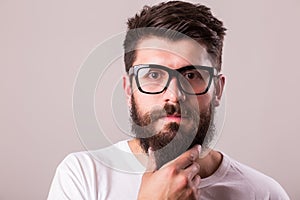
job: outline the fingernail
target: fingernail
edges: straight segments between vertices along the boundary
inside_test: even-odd
[[[153,150],[152,151],[152,147],[149,147],[148,150],[148,155],[150,155],[151,154]]]
[[[199,155],[201,152],[201,148],[202,150],[201,145],[198,145],[197,150],[198,148]]]

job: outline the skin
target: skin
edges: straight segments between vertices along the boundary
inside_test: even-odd
[[[141,186],[139,192],[138,199],[198,199],[200,196],[200,189],[198,189],[201,179],[212,175],[218,168],[222,160],[222,156],[219,152],[212,150],[203,158],[199,159],[200,147],[198,145],[180,155],[175,160],[171,161],[158,170],[156,170],[155,160],[151,148],[149,151],[149,157],[145,154],[139,144],[138,139],[134,139],[128,142],[132,151],[137,157],[147,168],[143,176]],[[157,64],[166,66],[172,69],[177,69],[189,65],[196,65],[213,66],[211,61],[204,46],[200,45],[194,41],[186,39],[177,41],[172,41],[152,36],[144,39],[138,43],[136,53],[136,59],[132,65],[143,64]],[[211,101],[214,100],[214,105],[219,106],[225,82],[225,75],[220,75],[216,84],[212,84],[208,92],[203,95],[193,96],[187,95],[178,90],[177,80],[173,77],[167,90],[160,94],[152,95],[141,93],[136,87],[134,80],[131,87],[127,76],[123,76],[123,85],[127,98],[128,105],[131,106],[131,94],[133,94],[139,109],[143,114],[150,110],[154,106],[158,106],[162,107],[165,103],[177,104],[182,100],[201,112],[208,109]],[[156,127],[158,130],[162,128],[164,124],[172,122],[188,125],[189,121],[179,116],[167,116],[157,121]]]

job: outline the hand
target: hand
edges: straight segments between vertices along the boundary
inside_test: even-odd
[[[168,199],[175,200],[187,200],[185,199],[195,200],[200,198],[200,189],[198,189],[199,184],[201,179],[198,174],[200,169],[199,163],[195,162],[199,156],[201,146],[197,145],[185,152],[175,159],[167,163],[158,170],[156,170],[155,160],[153,151],[149,148],[149,158],[147,167],[147,171],[144,173],[139,191],[138,198],[140,200],[145,200],[149,199],[162,200]]]

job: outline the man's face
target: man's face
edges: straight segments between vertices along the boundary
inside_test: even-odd
[[[157,165],[160,166],[179,155],[195,144],[202,144],[211,123],[211,115],[214,109],[213,101],[214,86],[212,83],[208,92],[202,95],[192,95],[186,94],[179,89],[178,80],[173,77],[170,82],[168,88],[160,94],[145,94],[138,90],[137,85],[133,77],[131,88],[131,92],[128,96],[131,108],[132,126],[133,131],[140,140],[141,146],[146,153],[151,146],[155,152]],[[148,64],[155,64],[167,67],[174,70],[190,65],[213,66],[209,59],[205,48],[194,41],[188,40],[171,41],[156,37],[151,37],[145,39],[138,43],[136,54],[136,58],[133,65]],[[167,145],[167,148],[162,148]]]

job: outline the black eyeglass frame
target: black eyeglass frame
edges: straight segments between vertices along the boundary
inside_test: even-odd
[[[217,69],[215,67],[211,67],[198,65],[193,65],[185,66],[181,68],[175,70],[161,65],[153,64],[141,64],[133,66],[129,69],[128,76],[132,76],[134,75],[137,86],[140,92],[148,94],[159,94],[163,92],[168,88],[169,84],[174,76],[177,80],[179,84],[178,84],[180,91],[182,91],[187,94],[192,95],[202,95],[208,92],[209,89],[213,78],[219,76]],[[153,68],[165,70],[169,74],[169,78],[166,84],[166,85],[161,91],[157,92],[148,92],[143,90],[140,85],[137,74],[140,69],[147,68],[151,68],[149,67]],[[190,69],[194,69],[205,70],[209,72],[210,78],[209,76],[209,81],[207,87],[203,92],[199,93],[192,93],[188,92],[183,89],[179,80],[178,75],[182,72]]]

